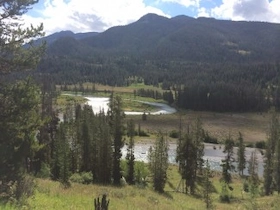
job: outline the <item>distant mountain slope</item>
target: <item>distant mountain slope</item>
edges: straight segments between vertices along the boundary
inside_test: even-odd
[[[113,27],[102,33],[75,34],[68,31],[57,33],[47,37],[46,40],[52,45],[58,45],[55,47],[51,45],[48,54],[50,55],[58,50],[59,47],[63,48],[68,43],[64,40],[66,36],[74,38],[78,41],[70,45],[77,45],[75,49],[79,48],[80,52],[84,55],[83,48],[88,55],[89,47],[95,53],[101,52],[104,54],[120,56],[123,55],[135,55],[147,59],[171,59],[188,61],[211,62],[274,62],[278,60],[280,56],[280,24],[265,23],[259,22],[238,22],[223,20],[218,20],[211,18],[198,18],[196,19],[185,16],[178,16],[170,19],[153,14],[147,14],[135,22],[128,25]]]
[[[75,39],[78,40],[83,39],[85,38],[94,36],[98,34],[97,32],[80,33],[76,33],[76,34],[71,31],[62,31],[60,32],[59,32],[49,35],[38,40],[37,41],[38,43],[44,41],[48,42],[47,43],[47,45],[49,45],[53,43],[59,39],[62,38],[66,37],[70,37]]]

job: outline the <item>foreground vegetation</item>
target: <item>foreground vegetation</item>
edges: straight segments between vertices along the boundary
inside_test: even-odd
[[[93,199],[99,197],[103,194],[106,194],[110,200],[109,210],[130,209],[140,210],[145,209],[158,209],[162,210],[177,209],[187,210],[188,209],[198,210],[205,209],[205,204],[201,196],[201,191],[198,191],[197,196],[191,196],[180,192],[180,188],[178,188],[180,181],[180,177],[177,166],[169,166],[168,173],[168,179],[164,194],[159,194],[153,190],[150,183],[145,187],[140,185],[132,186],[127,185],[120,187],[94,185],[90,184],[88,185],[72,183],[70,188],[64,188],[59,182],[55,182],[47,179],[36,179],[37,186],[34,195],[28,199],[26,204],[20,208],[23,209],[44,209],[48,210],[55,209],[93,209]],[[280,202],[280,197],[276,195],[265,197],[258,196],[256,199],[252,199],[250,193],[243,192],[243,180],[237,176],[234,176],[232,186],[234,189],[231,194],[232,200],[230,204],[220,202],[219,198],[221,191],[221,185],[219,180],[220,176],[218,175],[210,179],[214,185],[212,196],[214,209],[220,210],[227,209],[260,209],[264,210],[269,209],[278,209]],[[0,204],[0,209],[17,209],[15,206],[7,204],[6,205]]]

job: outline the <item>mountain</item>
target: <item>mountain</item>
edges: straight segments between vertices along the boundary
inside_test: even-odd
[[[60,31],[62,32],[57,32],[48,36],[44,37],[40,39],[35,42],[36,43],[46,42],[48,46],[49,45],[50,45],[61,38],[68,37],[74,38],[74,39],[78,40],[83,39],[85,38],[94,36],[98,34],[98,32],[94,32],[80,33],[74,33],[71,31]]]
[[[67,39],[71,37],[77,40],[75,49],[80,48],[82,54],[88,54],[89,48],[91,52],[118,56],[123,55],[132,55],[147,59],[168,59],[201,62],[275,62],[280,57],[280,44],[279,40],[280,34],[280,24],[267,23],[261,22],[253,22],[218,20],[211,18],[193,18],[181,15],[173,18],[162,17],[154,14],[147,14],[135,22],[128,25],[113,27],[102,33],[97,33],[75,34],[69,31],[65,31],[48,36],[44,39],[50,44],[51,49],[66,46],[67,42],[62,39]],[[54,52],[48,49],[50,55]],[[82,47],[87,52],[83,53]]]

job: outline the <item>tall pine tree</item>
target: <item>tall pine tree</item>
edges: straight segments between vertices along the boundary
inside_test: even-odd
[[[108,113],[109,118],[109,122],[111,129],[111,133],[113,140],[113,170],[112,174],[113,178],[113,183],[116,185],[120,185],[120,181],[122,176],[121,173],[120,161],[122,156],[121,148],[123,147],[124,143],[123,139],[124,129],[124,121],[125,115],[122,106],[122,100],[120,96],[115,96],[112,94],[110,98],[109,108]]]
[[[154,186],[155,191],[160,192],[160,193],[164,192],[164,187],[167,180],[168,159],[168,144],[167,140],[163,135],[161,132],[159,132],[154,146],[150,147],[148,156],[149,164],[149,168],[151,172],[152,176],[153,188]]]

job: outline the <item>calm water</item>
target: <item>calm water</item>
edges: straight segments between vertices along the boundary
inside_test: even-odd
[[[205,144],[204,155],[203,159],[206,160],[208,159],[211,169],[219,171],[222,169],[220,165],[222,160],[226,156],[223,152],[223,145]],[[148,162],[147,157],[149,148],[153,145],[151,144],[136,144],[134,149],[134,153],[136,160],[141,161]],[[176,164],[176,149],[177,145],[173,143],[169,145],[169,163]],[[259,150],[256,150],[256,152],[258,163],[258,173],[261,177],[263,173],[263,158]],[[247,162],[248,161],[250,160],[251,153],[256,149],[252,148],[246,148],[245,154]],[[123,157],[125,157],[127,148],[125,145],[122,150],[123,154]],[[248,174],[247,167],[244,171],[244,175]],[[238,148],[234,148],[234,151],[236,155],[237,149]],[[216,149],[213,148],[215,147]],[[247,166],[248,168],[248,163]]]
[[[109,98],[93,97],[84,97],[88,100],[86,103],[91,106],[92,106],[94,113],[98,113],[99,111],[103,109],[105,112],[106,113],[108,109]],[[142,103],[148,104],[157,108],[157,111],[147,113],[150,114],[154,115],[165,114],[171,114],[176,112],[176,109],[173,108],[167,105],[167,104],[151,102],[139,101],[137,102]],[[142,112],[125,112],[125,114],[130,115],[140,115],[144,113]]]

